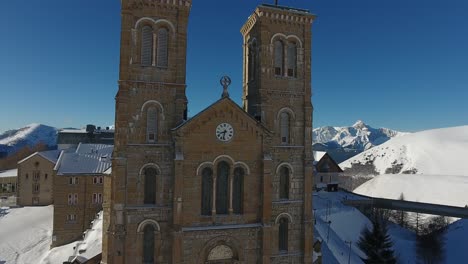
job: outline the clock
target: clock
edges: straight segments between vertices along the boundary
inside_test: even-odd
[[[228,123],[220,123],[216,128],[216,136],[218,140],[225,142],[231,140],[234,134],[234,130],[232,126]]]

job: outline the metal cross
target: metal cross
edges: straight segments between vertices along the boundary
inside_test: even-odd
[[[231,83],[231,81],[230,77],[226,76],[223,76],[220,80],[220,84],[224,87],[223,88],[222,98],[227,97],[229,97],[228,88],[228,87]]]

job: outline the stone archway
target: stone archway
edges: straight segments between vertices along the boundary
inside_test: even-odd
[[[201,264],[238,264],[243,263],[243,256],[242,252],[241,245],[234,237],[226,236],[220,236],[212,239],[206,243],[200,255],[198,263]]]

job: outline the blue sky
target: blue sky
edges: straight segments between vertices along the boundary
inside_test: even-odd
[[[406,131],[412,131],[468,124],[468,18],[468,1],[464,0],[313,0],[279,0],[280,4],[308,9],[319,16],[313,25],[312,78],[314,113],[314,127],[329,125],[339,126],[351,125],[359,118],[375,127],[386,127]],[[89,123],[104,126],[114,123],[114,99],[117,89],[120,36],[120,0],[16,0],[3,3],[0,12],[0,131],[20,127],[33,122],[59,127],[81,127]],[[242,39],[239,29],[258,4],[275,2],[253,0],[241,1],[194,0],[189,25],[187,68],[189,115],[193,116],[219,98],[222,91],[218,79],[226,73],[233,80],[230,90],[231,97],[241,105],[242,69]]]

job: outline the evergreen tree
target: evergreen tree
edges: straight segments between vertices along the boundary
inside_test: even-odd
[[[369,264],[396,264],[396,259],[394,256],[394,251],[392,250],[393,244],[388,234],[388,230],[386,225],[380,217],[376,217],[373,221],[373,228],[371,232],[367,227],[363,230],[359,241],[358,242],[358,247],[366,254],[367,258],[363,258],[364,263]]]

